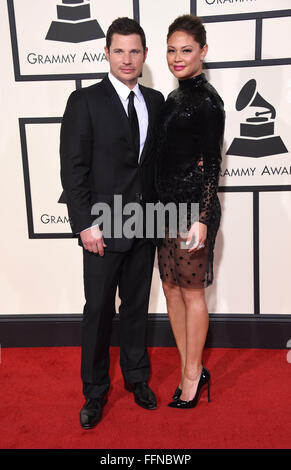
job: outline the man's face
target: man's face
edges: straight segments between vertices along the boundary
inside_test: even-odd
[[[142,71],[143,64],[145,61],[147,54],[147,47],[144,52],[140,36],[138,34],[122,35],[114,33],[112,37],[112,40],[109,51],[106,46],[105,49],[106,57],[110,64],[110,72],[119,80],[130,88],[134,88]]]

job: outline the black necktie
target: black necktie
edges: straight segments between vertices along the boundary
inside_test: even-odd
[[[135,95],[133,91],[131,91],[128,98],[128,117],[131,129],[132,137],[133,142],[135,150],[137,154],[137,159],[139,158],[140,142],[139,127],[137,115],[134,104],[134,97]]]

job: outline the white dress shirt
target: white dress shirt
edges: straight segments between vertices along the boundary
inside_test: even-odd
[[[140,147],[139,158],[142,152],[146,138],[148,126],[148,112],[144,98],[140,90],[138,82],[132,90],[128,88],[128,87],[109,72],[108,77],[110,81],[115,89],[118,95],[125,110],[126,114],[128,114],[128,98],[131,91],[133,91],[135,95],[134,98],[134,104],[136,111],[138,119],[140,136]]]

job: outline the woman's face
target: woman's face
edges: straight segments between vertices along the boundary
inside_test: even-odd
[[[202,73],[202,62],[207,53],[208,47],[206,44],[202,49],[199,43],[195,41],[193,36],[183,31],[175,31],[169,38],[167,46],[167,57],[168,67],[175,77],[180,80],[187,79]]]

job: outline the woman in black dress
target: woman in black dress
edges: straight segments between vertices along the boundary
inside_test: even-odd
[[[200,19],[192,15],[182,15],[170,25],[167,38],[167,58],[169,69],[179,81],[179,87],[169,95],[162,109],[158,127],[157,188],[160,200],[163,204],[174,203],[179,216],[182,212],[180,203],[187,203],[186,222],[186,237],[180,226],[173,239],[171,232],[170,216],[166,222],[165,235],[158,251],[159,269],[167,304],[169,318],[180,356],[181,366],[180,382],[169,406],[182,409],[196,407],[202,387],[208,384],[208,401],[210,373],[202,364],[202,355],[209,324],[208,312],[205,297],[205,288],[213,283],[213,253],[216,235],[219,227],[221,214],[220,205],[217,193],[221,161],[221,150],[223,139],[225,115],[222,100],[215,90],[208,82],[202,72],[203,60],[207,53],[206,34],[205,29]],[[191,203],[199,203],[199,209],[197,214],[191,212]]]

